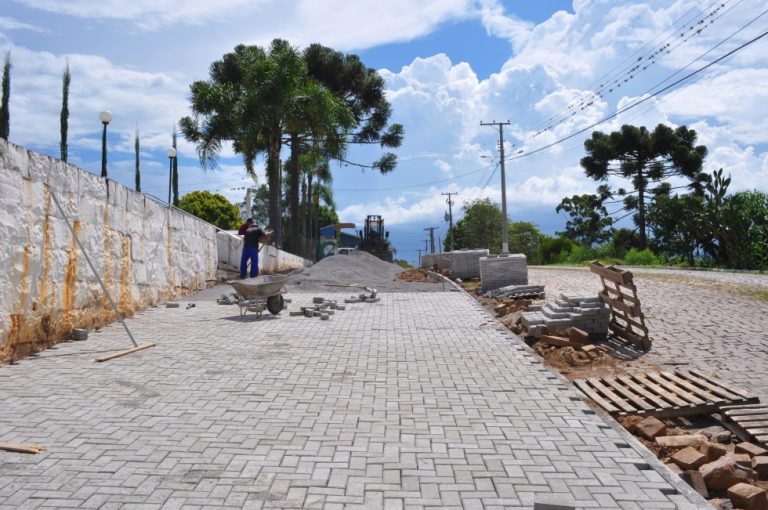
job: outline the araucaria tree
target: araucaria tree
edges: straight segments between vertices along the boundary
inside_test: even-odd
[[[67,62],[62,75],[62,104],[60,116],[60,133],[61,137],[60,142],[60,156],[62,161],[66,162],[68,158],[68,126],[69,110],[68,106],[69,90],[71,78],[69,63]]]
[[[9,136],[10,116],[9,111],[10,89],[10,71],[11,67],[10,52],[9,50],[5,55],[3,66],[2,79],[2,84],[0,88],[2,91],[2,100],[0,103],[0,138],[8,140]]]
[[[702,188],[706,178],[700,169],[708,150],[702,145],[695,145],[697,135],[695,131],[683,126],[674,129],[660,123],[651,133],[644,127],[625,125],[618,131],[607,134],[598,131],[593,133],[591,138],[585,141],[585,148],[588,155],[581,160],[581,164],[588,176],[596,180],[606,181],[611,176],[629,179],[635,191],[628,192],[623,189],[618,189],[618,194],[624,196],[624,207],[628,212],[637,211],[633,217],[639,230],[642,248],[647,247],[647,229],[646,206],[656,189],[650,189],[651,183],[661,183],[657,190],[669,190],[669,185],[662,182],[672,176],[688,177],[692,189]]]
[[[173,204],[174,206],[178,207],[179,203],[178,176],[178,151],[177,154],[172,160],[172,176]],[[177,150],[177,132],[175,126],[172,133],[172,147]]]
[[[255,177],[254,162],[258,155],[265,154],[269,197],[269,222],[275,233],[274,240],[282,245],[282,173],[280,156],[284,144],[289,145],[287,200],[290,214],[291,248],[299,244],[299,231],[303,222],[299,201],[302,175],[311,170],[302,164],[303,156],[311,154],[310,158],[325,166],[329,160],[343,161],[349,143],[374,143],[384,147],[398,147],[402,136],[402,126],[388,126],[390,107],[384,96],[384,82],[374,70],[365,68],[355,56],[347,56],[315,44],[301,53],[283,40],[275,39],[268,48],[240,45],[210,66],[210,80],[194,82],[191,86],[191,105],[193,116],[183,118],[180,123],[182,134],[197,145],[198,155],[204,167],[214,166],[223,143],[231,142],[235,152],[242,155],[247,171]],[[397,159],[391,154],[384,154],[379,160],[365,167],[387,172],[394,168]]]
[[[139,130],[137,126],[135,134],[135,141],[134,145],[135,151],[135,189],[137,192],[141,192],[140,165],[140,143]]]

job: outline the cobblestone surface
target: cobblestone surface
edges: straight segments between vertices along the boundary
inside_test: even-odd
[[[768,289],[768,275],[736,273],[633,269],[634,279],[653,345],[651,351],[628,363],[625,368],[645,369],[657,366],[668,368],[693,368],[718,377],[756,394],[764,401],[768,401],[768,302],[743,294],[750,289]],[[585,269],[537,268],[529,269],[529,278],[532,284],[544,284],[549,300],[561,292],[596,293],[601,289],[600,278]]]
[[[41,455],[24,455],[0,452],[0,508],[177,508],[532,508],[535,502],[567,502],[579,508],[697,508],[642,459],[639,453],[515,338],[510,335],[468,295],[458,293],[384,294],[379,304],[353,304],[327,321],[287,316],[240,319],[237,308],[198,300],[194,308],[154,309],[127,321],[139,342],[157,342],[157,347],[105,363],[93,363],[95,355],[128,347],[122,328],[112,325],[85,341],[63,344],[12,366],[0,367],[0,439],[7,442],[34,443],[47,448]],[[312,294],[293,295],[292,309],[311,302]]]

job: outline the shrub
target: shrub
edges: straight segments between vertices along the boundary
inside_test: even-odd
[[[624,258],[624,264],[634,266],[656,266],[661,265],[659,258],[649,249],[639,250],[636,248],[631,248],[626,254]]]

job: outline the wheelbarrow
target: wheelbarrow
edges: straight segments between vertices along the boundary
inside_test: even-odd
[[[243,316],[248,312],[255,312],[259,317],[266,308],[272,315],[277,315],[283,310],[285,301],[282,295],[286,292],[284,288],[289,276],[279,275],[263,275],[253,278],[248,278],[243,280],[227,282],[231,285],[238,296],[238,304],[240,308],[240,315]]]

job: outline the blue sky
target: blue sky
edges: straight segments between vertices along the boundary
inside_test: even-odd
[[[109,176],[133,187],[133,137],[137,126],[141,133],[143,190],[160,197],[167,196],[168,161],[165,155],[174,123],[188,112],[189,83],[206,78],[209,64],[239,43],[264,44],[279,36],[300,47],[315,42],[357,54],[385,78],[395,121],[405,125],[406,135],[397,169],[386,177],[350,167],[334,166],[335,197],[342,221],[361,223],[366,214],[382,214],[400,257],[413,261],[426,236],[423,228],[437,225],[440,238],[446,233],[444,192],[457,192],[455,211],[458,220],[462,204],[480,198],[500,199],[496,130],[480,126],[480,121],[507,120],[507,194],[510,219],[535,222],[547,234],[562,228],[566,219],[553,210],[563,197],[593,191],[597,184],[584,176],[579,164],[587,132],[537,153],[537,149],[568,136],[640,98],[663,80],[695,70],[768,29],[763,0],[690,1],[562,0],[422,0],[360,1],[322,0],[232,0],[175,2],[171,0],[5,0],[0,15],[0,50],[11,50],[13,64],[11,102],[11,141],[49,155],[58,155],[61,72],[67,60],[73,70],[70,103],[70,161],[94,173],[100,172],[100,110],[109,108],[115,117],[109,128]],[[768,36],[671,90],[595,128],[610,132],[627,122],[652,127],[660,122],[693,127],[710,152],[704,170],[722,168],[733,176],[732,190],[768,188]],[[201,189],[220,192],[233,201],[242,200],[245,186],[251,185],[239,158],[228,149],[216,171],[201,171],[193,146],[180,141],[181,193]],[[376,157],[370,151],[350,149],[350,160],[368,162]],[[595,97],[594,92],[619,77],[628,79],[612,91]],[[637,60],[650,64],[646,70],[627,72]],[[665,51],[652,60],[651,53],[666,43]],[[513,159],[509,153],[524,150]]]

